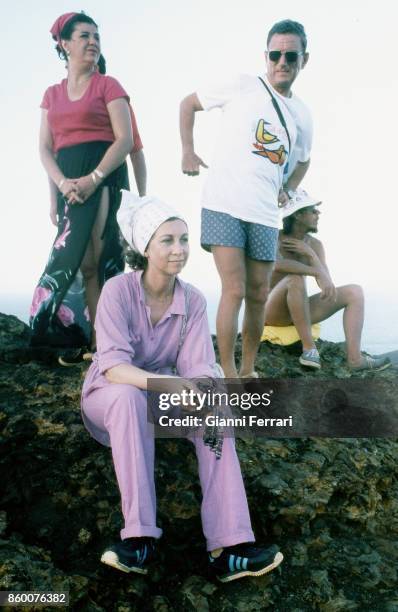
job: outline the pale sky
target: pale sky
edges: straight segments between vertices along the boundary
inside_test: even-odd
[[[65,78],[65,68],[54,51],[49,29],[59,13],[84,10],[99,26],[108,74],[118,78],[130,95],[144,145],[149,177],[148,191],[173,204],[189,217],[192,255],[183,276],[208,295],[217,295],[219,284],[212,257],[199,248],[200,192],[205,172],[198,178],[185,177],[180,170],[180,146],[178,130],[178,108],[181,98],[204,84],[241,72],[261,75],[264,69],[263,55],[267,32],[274,22],[290,17],[303,23],[307,31],[310,62],[294,84],[294,90],[313,111],[315,134],[311,168],[302,185],[323,201],[319,236],[325,244],[329,266],[336,284],[357,282],[374,295],[380,293],[380,298],[398,311],[398,292],[396,282],[396,234],[398,198],[394,179],[396,168],[398,73],[396,68],[398,5],[390,0],[369,1],[309,0],[279,2],[228,0],[153,0],[100,2],[87,0],[83,3],[45,0],[36,3],[18,0],[3,6],[1,48],[2,65],[1,94],[1,128],[3,147],[1,159],[2,197],[0,236],[1,294],[30,295],[44,267],[56,229],[50,224],[47,179],[38,154],[39,105],[46,87]],[[218,110],[198,115],[195,130],[197,153],[210,164],[220,118]],[[395,323],[392,319],[386,322],[386,334]]]

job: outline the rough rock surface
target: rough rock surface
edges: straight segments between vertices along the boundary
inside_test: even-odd
[[[309,610],[332,612],[352,610],[390,612],[398,610],[398,443],[395,439],[370,438],[246,439],[237,441],[255,531],[259,542],[277,541],[286,556],[281,568],[266,577],[238,581],[227,585],[216,584],[207,574],[199,512],[200,494],[195,455],[186,440],[157,440],[157,476],[159,523],[166,533],[158,546],[158,559],[149,577],[121,573],[98,563],[103,546],[116,539],[121,525],[118,494],[109,451],[91,439],[82,425],[79,409],[79,396],[85,366],[67,369],[55,366],[47,354],[45,362],[32,361],[33,354],[27,346],[28,329],[14,317],[2,315],[0,319],[0,422],[1,438],[0,479],[2,486],[0,517],[0,590],[69,590],[72,610],[127,612],[131,610],[180,611],[253,611],[264,610],[298,612]],[[316,386],[323,377],[349,378],[340,346],[322,341],[320,345],[325,366],[321,373],[305,373],[297,364],[297,355],[262,345],[258,368],[269,377],[313,377]],[[378,374],[394,390],[397,372],[395,368]]]

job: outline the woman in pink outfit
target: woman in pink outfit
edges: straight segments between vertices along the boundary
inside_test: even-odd
[[[156,498],[154,482],[154,444],[153,431],[147,419],[147,397],[148,379],[160,392],[181,393],[184,389],[198,391],[192,377],[215,377],[219,375],[207,320],[205,299],[197,289],[181,280],[178,275],[186,263],[189,253],[187,225],[182,217],[171,207],[155,198],[137,198],[125,191],[117,218],[123,234],[134,252],[132,272],[115,277],[105,284],[98,305],[96,321],[97,351],[84,383],[82,395],[83,419],[92,436],[101,443],[110,446],[121,497],[124,525],[121,534],[122,540],[105,551],[101,559],[104,563],[126,572],[147,573],[147,564],[155,554],[154,541],[163,534],[156,521]],[[195,446],[203,495],[201,515],[211,571],[221,580],[225,582],[249,575],[260,575],[273,570],[284,558],[276,547],[257,548],[248,543],[254,540],[243,482],[233,437],[223,439],[221,457],[209,441],[196,431],[189,438]]]

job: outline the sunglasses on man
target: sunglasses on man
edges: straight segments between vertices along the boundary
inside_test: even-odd
[[[272,50],[268,52],[268,56],[271,61],[277,63],[283,55],[285,58],[287,63],[292,64],[297,63],[298,57],[303,55],[303,51],[297,52],[299,51],[286,51]]]

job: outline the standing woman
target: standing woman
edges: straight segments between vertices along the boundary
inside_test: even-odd
[[[104,281],[124,270],[124,264],[116,219],[116,213],[120,203],[120,189],[129,187],[125,158],[133,148],[129,96],[116,79],[100,74],[97,67],[101,56],[100,39],[97,26],[93,19],[82,13],[67,13],[58,18],[51,29],[59,56],[67,62],[67,78],[46,90],[42,103],[42,117],[40,131],[40,156],[49,178],[52,191],[57,190],[56,199],[52,199],[51,219],[57,222],[58,230],[47,265],[34,294],[31,309],[32,344],[79,349],[60,358],[62,365],[69,365],[81,359],[84,347],[91,341],[91,348],[95,347],[95,335],[87,321],[94,321],[99,294]],[[83,279],[84,291],[79,286],[79,268]],[[84,303],[84,292],[87,308]]]

